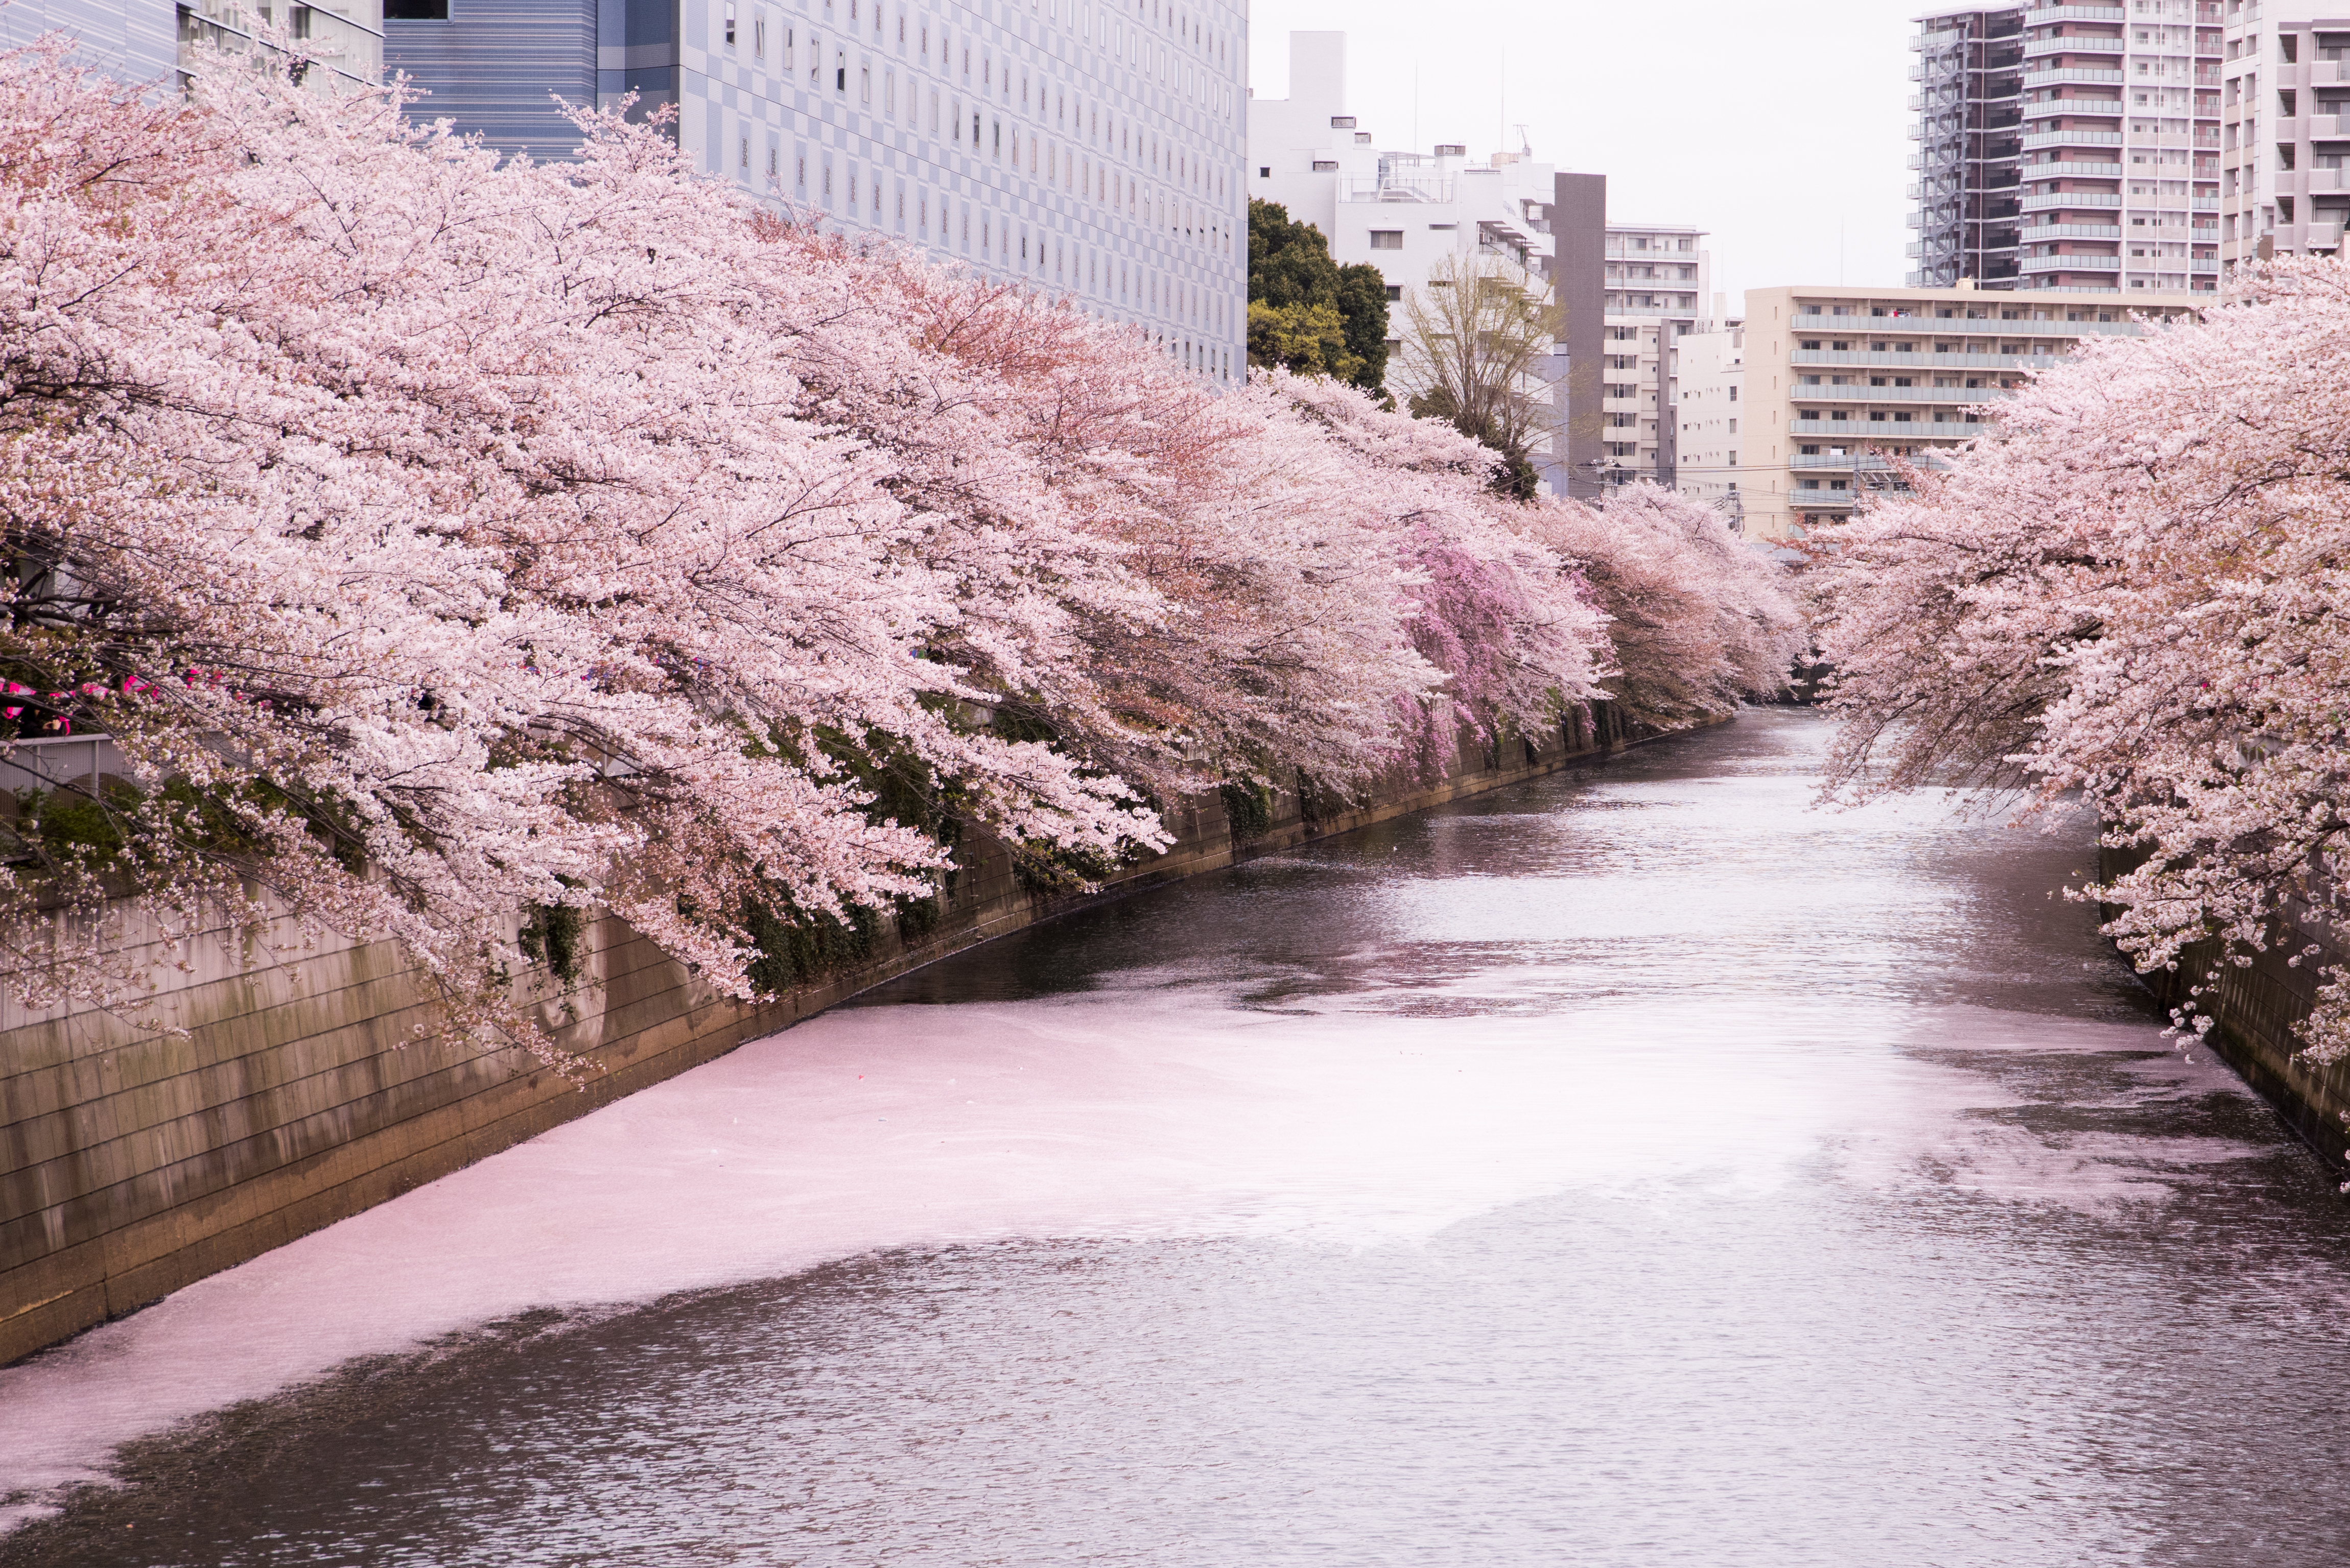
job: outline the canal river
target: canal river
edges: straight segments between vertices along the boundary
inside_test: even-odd
[[[2087,862],[2083,824],[2052,835],[1958,815],[1934,797],[1838,814],[1811,805],[1825,727],[1812,714],[1758,711],[1728,726],[1121,902],[981,949],[189,1290],[0,1376],[0,1485],[19,1521],[0,1563],[82,1564],[1276,1565],[2338,1564],[2350,1537],[2350,1217],[2329,1173],[2201,1050],[2182,1050],[2062,886]]]

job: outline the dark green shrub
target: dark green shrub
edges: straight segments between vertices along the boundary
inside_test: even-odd
[[[1232,837],[1243,843],[1263,837],[1271,831],[1274,821],[1274,803],[1270,790],[1259,783],[1227,783],[1219,787]]]

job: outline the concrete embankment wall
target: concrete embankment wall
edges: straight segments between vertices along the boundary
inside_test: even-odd
[[[2217,943],[2188,949],[2175,971],[2160,971],[2141,977],[2166,1006],[2180,1006],[2217,963],[2218,983],[2191,1000],[2216,1021],[2204,1043],[2235,1070],[2338,1175],[2349,1175],[2350,1129],[2343,1118],[2350,1110],[2350,1059],[2320,1067],[2299,1058],[2303,1044],[2293,1029],[2312,1012],[2322,971],[2345,957],[2334,940],[2310,924],[2292,925],[2285,938],[2245,966],[2222,959]],[[2107,849],[2101,852],[2101,877],[2119,876],[2137,862],[2123,852]],[[2295,965],[2287,963],[2289,956],[2314,944],[2321,952]]]
[[[1467,751],[1440,784],[1395,778],[1352,810],[1277,793],[1263,833],[1238,843],[1218,794],[1190,802],[1169,821],[1180,842],[1093,898],[1052,897],[1024,885],[1000,846],[967,845],[940,925],[912,945],[885,929],[867,961],[771,1006],[753,1008],[715,995],[616,918],[589,921],[566,983],[542,981],[543,1018],[559,1044],[594,1064],[582,1088],[520,1053],[432,1033],[428,990],[390,942],[341,946],[276,961],[262,931],[197,943],[192,971],[173,973],[165,1000],[181,1032],[161,1033],[99,1012],[0,1015],[0,1364],[5,1364],[772,1033],[920,963],[1094,901],[1539,775],[1625,744],[1618,720],[1605,707],[1496,756]]]

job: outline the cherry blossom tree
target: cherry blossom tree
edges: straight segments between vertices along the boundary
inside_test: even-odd
[[[1624,487],[1596,508],[1548,498],[1515,512],[1519,525],[1564,557],[1581,562],[1594,603],[1607,615],[1615,667],[1603,692],[1622,704],[1628,723],[1652,732],[1724,717],[1744,698],[1777,699],[1786,689],[1791,667],[1808,644],[1809,633],[1782,573],[1737,537],[1713,508],[1644,480]]]
[[[1693,574],[1652,616],[1715,626],[1780,592],[1752,556],[1741,574],[1669,528],[1596,526],[1580,508],[1523,509],[1490,493],[1491,455],[1441,426],[1381,411],[1356,390],[1279,375],[1221,397],[1171,369],[1139,333],[773,209],[693,171],[659,128],[583,112],[576,161],[535,165],[406,119],[397,91],[318,99],[265,61],[200,64],[186,100],[150,101],[74,69],[53,40],[0,57],[0,676],[17,733],[106,732],[124,761],[120,778],[19,796],[0,879],[0,939],[20,1002],[126,1005],[156,980],[123,940],[132,910],[182,945],[200,928],[290,910],[303,932],[397,940],[440,987],[445,1022],[547,1051],[514,1002],[518,921],[530,908],[610,909],[727,995],[763,994],[760,930],[779,909],[815,919],[927,898],[965,830],[993,836],[1048,879],[1080,884],[1169,841],[1157,808],[1194,789],[1300,769],[1344,785],[1470,732],[1533,726],[1596,692],[1611,661],[1601,578]],[[1643,644],[1709,691],[1735,662],[1715,631]]]
[[[1847,794],[1932,783],[2019,792],[2030,810],[2075,792],[2102,816],[2106,846],[2143,858],[2132,870],[2079,891],[2121,909],[2106,929],[2143,969],[2175,968],[2209,944],[2239,965],[2302,928],[2326,931],[2345,914],[2339,883],[2350,668],[2342,564],[2350,543],[2350,274],[2331,261],[2280,262],[2205,320],[2095,345],[2037,378],[2003,408],[1997,430],[1942,476],[1915,476],[1916,493],[1883,504],[1841,532],[1824,578],[1822,645],[1837,670],[1833,706],[1843,721],[1833,774]],[[2329,971],[2304,1034],[2319,1061],[2350,1054],[2350,998],[2339,970]],[[2180,1022],[2210,1026],[2191,996]]]

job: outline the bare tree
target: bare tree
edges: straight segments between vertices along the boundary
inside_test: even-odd
[[[1461,431],[1502,453],[1505,463],[1496,487],[1529,499],[1535,493],[1534,453],[1547,447],[1553,402],[1547,368],[1560,332],[1561,312],[1547,279],[1503,257],[1483,252],[1445,256],[1432,268],[1429,283],[1405,296],[1398,376],[1415,416],[1445,419]]]

